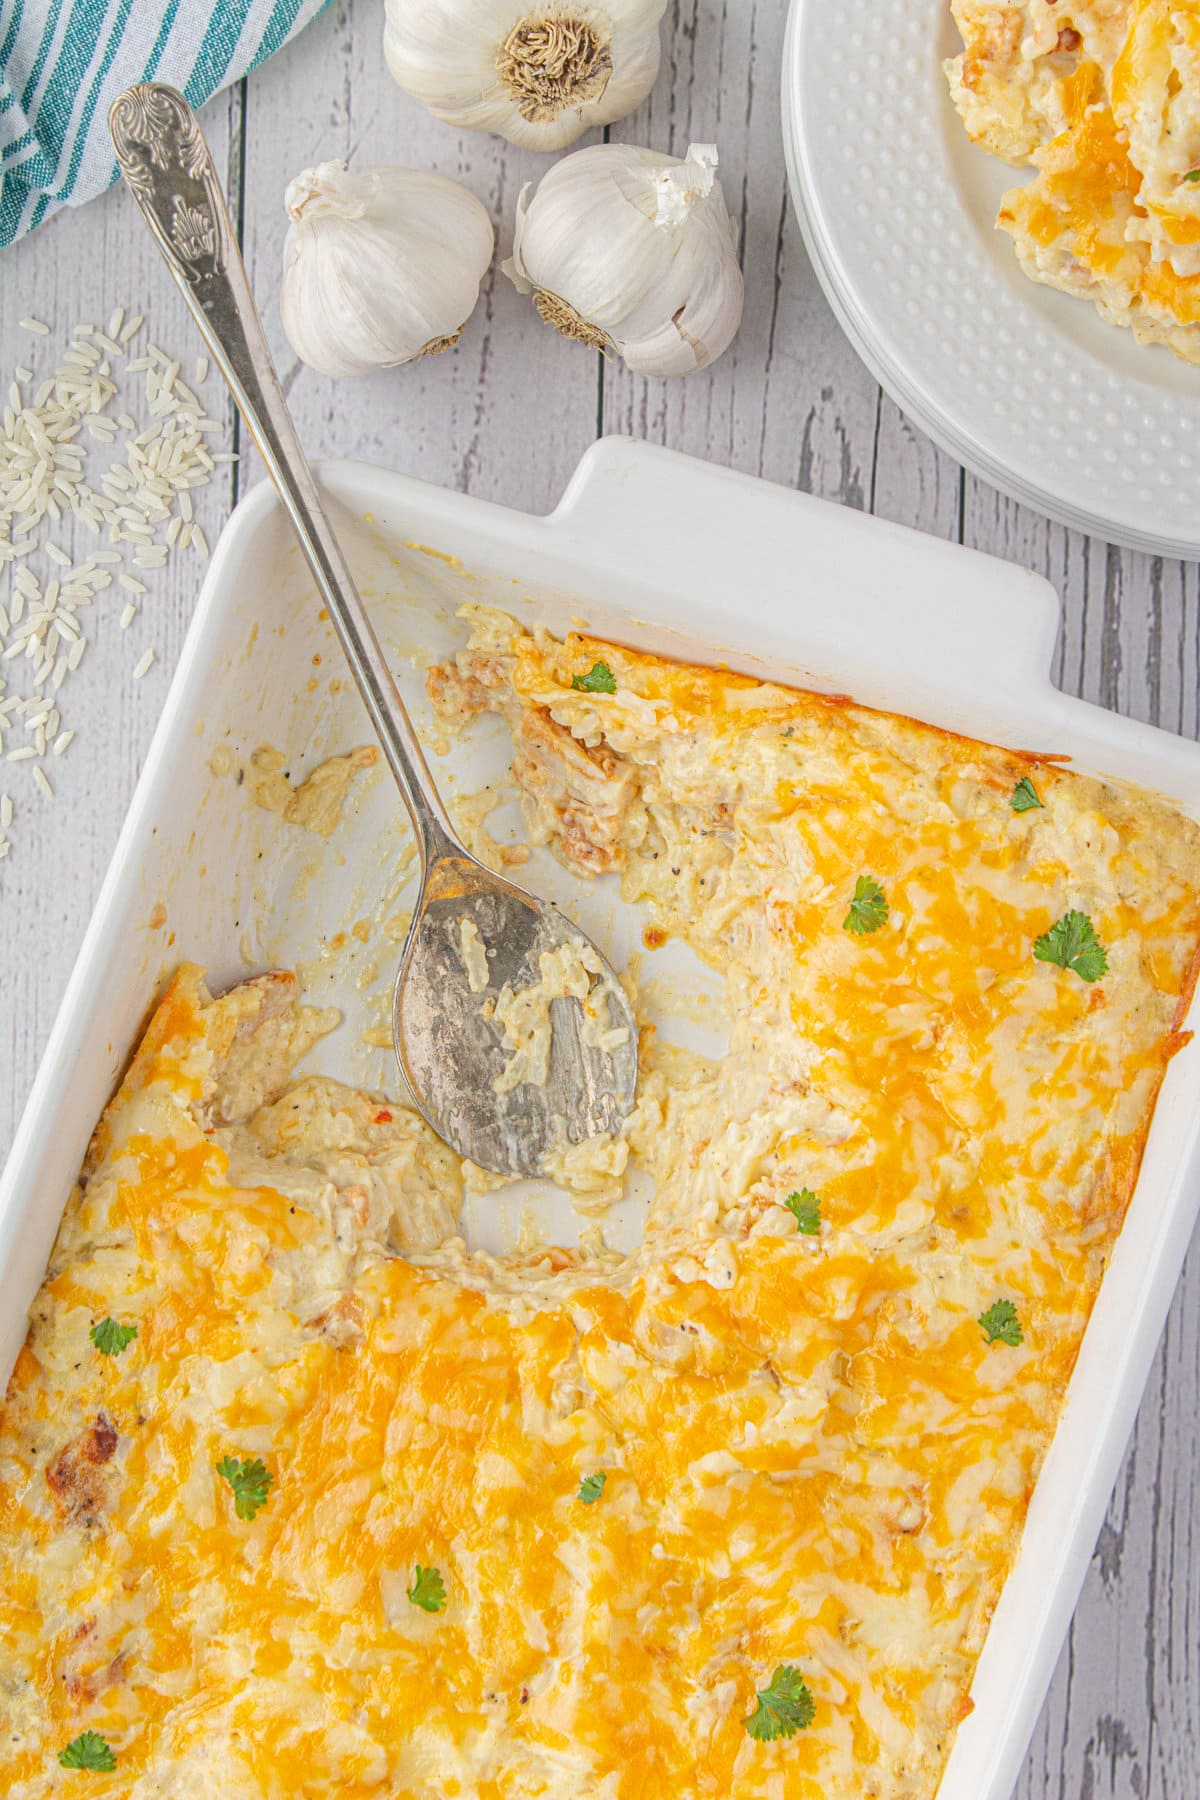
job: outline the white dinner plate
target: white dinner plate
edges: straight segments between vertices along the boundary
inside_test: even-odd
[[[1200,372],[1162,347],[1137,345],[1129,332],[1103,323],[1091,304],[1033,283],[1021,273],[1010,239],[994,227],[1001,194],[1032,174],[1001,163],[969,142],[949,97],[941,64],[962,47],[946,0],[843,0],[833,16],[827,0],[792,0],[783,76],[784,139],[792,192],[810,256],[835,313],[864,362],[901,407],[942,447],[994,486],[1065,524],[1137,549],[1185,558],[1200,558]]]

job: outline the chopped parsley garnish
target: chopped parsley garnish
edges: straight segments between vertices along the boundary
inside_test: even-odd
[[[769,1687],[758,1692],[756,1711],[744,1721],[748,1736],[759,1741],[771,1741],[781,1738],[789,1738],[812,1724],[815,1714],[815,1705],[810,1691],[800,1672],[790,1665],[782,1665],[776,1668]]]
[[[617,690],[616,680],[610,666],[604,661],[597,661],[588,673],[574,676],[571,685],[574,690],[587,693],[599,693],[614,695]]]
[[[578,1498],[586,1505],[592,1505],[599,1501],[603,1494],[607,1478],[607,1471],[599,1471],[585,1477],[581,1483]]]
[[[414,1585],[407,1590],[407,1596],[412,1604],[431,1614],[436,1614],[444,1608],[446,1601],[444,1582],[440,1572],[434,1568],[424,1568],[419,1563],[416,1567]]]
[[[783,1203],[796,1219],[798,1234],[819,1236],[821,1221],[819,1197],[811,1190],[805,1188],[791,1194]]]
[[[122,1325],[111,1317],[107,1317],[91,1328],[90,1337],[93,1344],[100,1353],[106,1356],[119,1356],[138,1335],[137,1327]]]
[[[88,1730],[80,1734],[58,1753],[58,1760],[61,1766],[68,1769],[110,1772],[116,1768],[116,1758],[106,1739],[95,1731]]]
[[[1036,959],[1071,970],[1087,983],[1096,982],[1106,973],[1108,966],[1108,953],[1097,939],[1091,920],[1086,914],[1073,910],[1067,912],[1048,932],[1036,940],[1033,954]]]
[[[258,1458],[240,1460],[226,1456],[216,1466],[217,1472],[227,1481],[233,1491],[237,1518],[253,1520],[258,1510],[267,1503],[269,1489],[274,1478]]]
[[[989,1344],[999,1342],[1011,1347],[1019,1347],[1023,1341],[1023,1332],[1015,1304],[1008,1299],[1000,1299],[979,1317],[978,1322],[983,1329]]]
[[[1200,166],[1187,172],[1183,178],[1185,182],[1195,184],[1200,183]]]
[[[1024,776],[1015,786],[1010,802],[1013,812],[1022,813],[1037,809],[1045,809],[1030,777]]]
[[[888,918],[889,910],[883,890],[871,877],[863,876],[858,879],[849,911],[843,923],[844,930],[854,935],[865,935],[873,933],[882,927]]]

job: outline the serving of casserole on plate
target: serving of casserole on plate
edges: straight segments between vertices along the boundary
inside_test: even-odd
[[[395,863],[394,797],[368,785],[329,842],[253,805],[233,775],[254,756],[268,681],[292,769],[360,741],[357,707],[311,675],[329,640],[280,554],[282,523],[261,497],[239,517],[216,570],[96,928],[58,1041],[0,1195],[0,1256],[33,1316],[0,1423],[5,1793],[58,1793],[61,1755],[106,1791],[394,1795],[1001,1795],[1087,1553],[1188,1231],[1196,1058],[1182,1030],[1200,937],[1196,751],[1054,694],[1043,674],[1052,618],[1042,586],[1018,571],[659,453],[603,444],[552,521],[529,521],[359,469],[338,478],[360,512],[359,563],[401,667],[411,657],[432,699],[423,722],[466,795],[516,782],[536,887],[553,885],[629,973],[643,1034],[640,1101],[624,1134],[563,1173],[580,1209],[490,1244],[477,1221],[505,1201],[394,1098],[362,1044],[372,933],[354,866],[369,844]],[[139,1048],[91,1145],[39,1288],[53,1227],[29,1194],[61,1195],[109,1076],[65,1052],[105,1010]],[[699,1035],[681,1029],[656,969],[684,944],[717,992]],[[721,639],[739,578],[761,601],[736,654]],[[240,597],[274,571],[266,615],[249,637]],[[136,1013],[188,951],[213,969],[178,968],[143,1034]],[[1126,1318],[1117,1352],[1086,1330],[1092,1309]],[[144,937],[149,898],[160,889],[176,942]],[[899,648],[914,631],[929,654],[905,675]],[[958,735],[971,716],[1020,750]],[[703,520],[736,516],[741,553]],[[991,644],[993,605],[1020,647]],[[837,697],[841,671],[875,709]]]
[[[1189,0],[847,0],[831,33],[820,0],[792,0],[784,73],[784,140],[792,192],[812,262],[842,326],[871,370],[910,416],[954,458],[1004,492],[1068,526],[1132,548],[1183,558],[1199,557],[1200,307],[1200,6]]]
[[[1200,5],[1194,0],[1029,0],[1008,6],[952,0],[952,10],[966,47],[945,69],[956,107],[972,139],[1008,163],[1036,167],[1037,178],[1004,196],[998,222],[1012,237],[1021,266],[1032,279],[1093,301],[1104,320],[1129,328],[1141,344],[1163,343],[1185,361],[1200,364]]]

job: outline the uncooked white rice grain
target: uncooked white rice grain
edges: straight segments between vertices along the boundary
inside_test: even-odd
[[[205,534],[200,525],[196,524],[193,528],[192,535],[192,547],[205,557],[209,554],[209,548]]]
[[[18,365],[14,372],[18,380],[27,382],[33,379],[33,371],[24,365]]]
[[[34,780],[47,798],[53,798],[53,789],[43,769],[35,767],[33,773]]]
[[[20,320],[20,328],[41,335],[49,335],[50,327],[43,322],[32,317],[25,317]]]
[[[10,796],[6,793],[0,796],[0,829],[7,830],[12,823],[13,815],[13,803]]]
[[[145,651],[132,671],[132,679],[139,680],[148,672],[155,659],[155,651],[151,648]]]
[[[56,756],[61,756],[73,740],[75,735],[74,730],[69,729],[60,733],[55,740],[52,747],[52,753]]]
[[[70,567],[72,558],[57,545],[49,541],[45,547],[46,553],[51,561],[62,567]]]
[[[119,336],[124,319],[124,307],[118,306],[113,311],[108,321],[107,328],[107,334],[111,337],[115,338]]]
[[[144,322],[144,315],[137,315],[126,323],[119,334],[122,344],[128,343],[131,338],[140,330]]]
[[[119,625],[121,630],[126,630],[132,622],[137,612],[136,606],[131,602],[126,604],[119,618]]]
[[[7,761],[20,761],[33,758],[37,754],[32,744],[7,752]]]

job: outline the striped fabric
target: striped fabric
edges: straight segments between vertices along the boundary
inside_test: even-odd
[[[179,87],[194,107],[257,66],[321,10],[328,0],[0,0],[0,248],[38,225],[62,204],[79,204],[105,190],[118,176],[106,125],[109,106],[118,93],[137,80],[159,79]]]

